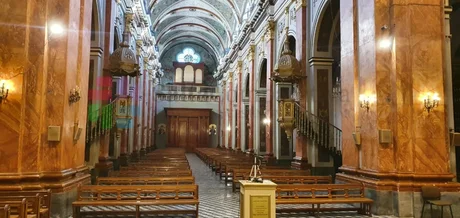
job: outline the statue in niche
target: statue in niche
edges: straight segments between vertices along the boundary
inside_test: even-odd
[[[301,101],[300,100],[300,93],[299,86],[296,82],[295,84],[294,82],[293,89],[291,97],[293,99],[297,102]]]

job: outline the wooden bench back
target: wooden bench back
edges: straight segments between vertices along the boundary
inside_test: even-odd
[[[44,207],[49,208],[50,208],[51,204],[51,192],[48,188],[48,190],[33,190],[13,191],[0,191],[0,197],[3,196],[22,196],[26,197],[29,196],[33,196],[33,197],[37,194],[39,194],[42,199],[42,203]]]
[[[192,174],[191,170],[179,170],[177,171],[120,171],[117,173],[115,173],[115,175],[121,177],[125,176],[134,177],[164,177],[183,176],[192,176]]]
[[[289,176],[309,176],[309,171],[304,170],[286,169],[261,169],[262,177],[266,176],[264,175]],[[247,175],[250,173],[251,169],[233,169],[233,175],[240,178],[243,176]]]
[[[282,176],[270,175],[266,175],[261,177],[265,180],[270,180],[275,183],[278,184],[331,184],[332,182],[332,177],[330,176]],[[242,176],[242,180],[249,180],[249,174],[247,174]]]
[[[3,207],[7,205],[9,206],[10,213],[11,215],[14,211],[14,214],[18,215],[18,218],[27,218],[27,204],[26,199],[23,199],[18,201],[10,200],[0,200],[0,207]]]
[[[188,170],[191,168],[188,166],[174,167],[156,166],[139,166],[133,165],[135,166],[121,167],[120,169],[121,171],[126,170],[133,171],[131,170],[144,171],[175,171]]]
[[[87,186],[80,186],[78,190],[78,200],[81,201],[114,200],[116,201],[125,200],[153,200],[168,199],[172,200],[187,199],[198,199],[198,185],[173,185],[151,186],[128,185],[126,186],[112,186],[90,185]]]
[[[9,205],[2,205],[0,208],[0,218],[9,218],[10,216],[10,209]]]
[[[172,185],[191,184],[195,184],[195,180],[193,176],[188,176],[186,177],[101,177],[97,179],[97,185]]]
[[[279,199],[305,198],[364,198],[364,188],[362,184],[354,183],[352,184],[319,184],[297,185],[286,185],[282,184],[277,186],[276,191],[276,198]]]
[[[0,196],[0,201],[17,201],[19,202],[23,200],[24,199],[26,200],[27,210],[32,214],[39,214],[41,206],[42,207],[43,206],[42,199],[40,196],[41,195],[37,193],[33,196],[32,195],[28,196],[22,196],[18,195],[14,196]],[[15,209],[11,210],[14,211],[14,210]]]

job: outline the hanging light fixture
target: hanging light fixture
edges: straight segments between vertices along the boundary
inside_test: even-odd
[[[128,76],[135,77],[140,75],[140,69],[136,55],[129,47],[130,37],[130,33],[125,30],[123,34],[123,40],[120,44],[120,47],[115,50],[111,55],[109,59],[110,63],[109,70],[113,76]]]

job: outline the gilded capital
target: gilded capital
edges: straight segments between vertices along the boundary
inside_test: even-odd
[[[255,47],[257,47],[253,44],[252,43],[249,47],[248,60],[250,61],[254,60],[255,52]]]
[[[237,69],[238,67],[237,72],[237,74],[241,74],[242,73],[242,69],[243,61],[239,60],[237,63]]]
[[[267,23],[265,35],[265,38],[267,38],[271,40],[272,39],[274,39],[275,29],[275,21],[271,20],[270,19]]]
[[[230,80],[230,82],[233,78],[233,72],[228,72],[228,80]]]
[[[307,4],[306,0],[295,0],[296,2],[296,11],[303,7],[306,7],[307,5]]]

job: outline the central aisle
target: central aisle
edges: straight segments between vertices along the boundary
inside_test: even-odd
[[[194,154],[188,153],[186,155],[190,165],[196,183],[199,187],[199,198],[200,202],[199,207],[199,218],[239,218],[239,196],[238,192],[234,193],[233,194],[231,186],[225,188],[224,182],[220,180],[210,168]]]
[[[225,186],[223,181],[195,154],[191,153],[187,153],[186,156],[189,162],[196,184],[199,185],[199,198],[200,202],[199,207],[199,218],[239,218],[239,192],[233,193],[231,186]],[[363,218],[368,216],[357,215],[355,212],[350,213],[344,212],[333,212],[329,213],[323,213],[317,217],[324,218]],[[311,216],[306,214],[302,214],[278,213],[276,218],[315,218],[315,216]],[[374,216],[372,217],[389,218],[394,218],[394,216]],[[321,207],[328,207],[331,205],[325,205]],[[304,207],[306,205],[300,205]]]

